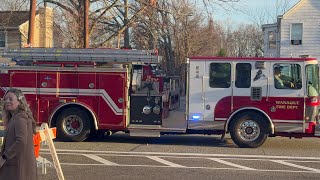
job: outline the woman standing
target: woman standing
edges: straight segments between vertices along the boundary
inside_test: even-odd
[[[0,163],[0,180],[33,180],[37,179],[37,173],[36,160],[34,154],[33,134],[36,132],[36,123],[33,117],[29,107],[23,94],[21,90],[13,88],[13,89],[8,90],[3,99],[2,119],[5,127],[5,132],[4,141],[1,152]]]

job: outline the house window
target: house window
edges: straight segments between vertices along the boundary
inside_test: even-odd
[[[269,49],[276,49],[276,33],[273,31],[269,31],[271,32],[268,32],[269,47]]]
[[[291,45],[301,45],[302,43],[302,38],[303,28],[303,24],[301,23],[294,23],[292,24],[291,25]]]
[[[0,32],[0,48],[6,47],[6,33],[4,32]]]

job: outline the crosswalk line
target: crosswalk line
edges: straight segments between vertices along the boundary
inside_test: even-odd
[[[216,158],[207,158],[207,159],[215,161],[229,166],[235,167],[246,170],[256,170],[256,169],[240,165],[236,164],[223,160]]]
[[[301,169],[312,171],[318,173],[320,173],[320,169],[317,169],[303,166],[287,162],[280,160],[270,160],[270,161],[285,165]]]
[[[186,167],[175,163],[173,163],[171,162],[160,158],[155,156],[145,156],[148,158],[156,161],[169,166],[172,167]]]
[[[91,154],[83,154],[83,156],[85,156],[89,158],[99,162],[103,164],[112,166],[113,164],[113,166],[118,165],[120,164],[114,163],[112,162],[107,160],[95,155]]]

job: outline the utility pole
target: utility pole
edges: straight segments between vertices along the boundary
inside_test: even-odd
[[[34,46],[34,34],[35,22],[36,6],[36,0],[31,0],[30,4],[30,8],[29,23],[28,35],[27,46],[30,47]]]
[[[187,58],[188,58],[190,54],[189,39],[189,29],[191,29],[187,26],[189,26],[188,22],[188,18],[192,16],[194,14],[189,13],[191,14],[186,14],[185,17],[185,26],[186,24],[185,30],[185,34],[186,32],[185,37],[185,53]]]
[[[124,20],[124,24],[126,27],[124,37],[124,48],[125,48],[129,49],[130,47],[130,40],[129,33],[128,18],[128,0],[124,0],[125,8]]]
[[[188,69],[187,62],[185,62],[186,59],[189,58],[190,54],[189,35],[190,37],[189,31],[190,33],[190,28],[188,23],[189,19],[189,17],[191,17],[194,15],[191,13],[187,14],[185,14],[185,53],[186,57],[185,60],[183,60],[182,65],[183,63],[182,69],[180,71],[182,79],[181,79],[184,84],[187,84]],[[184,94],[187,94],[187,88],[183,87],[184,91],[183,90]]]
[[[84,48],[89,48],[89,17],[88,19],[89,13],[89,0],[83,0],[84,2],[84,33],[83,31],[84,35]]]

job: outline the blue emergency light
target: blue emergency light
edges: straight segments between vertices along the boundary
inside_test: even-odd
[[[200,120],[201,119],[201,115],[197,114],[193,114],[195,115],[192,115],[192,119],[195,120]]]

